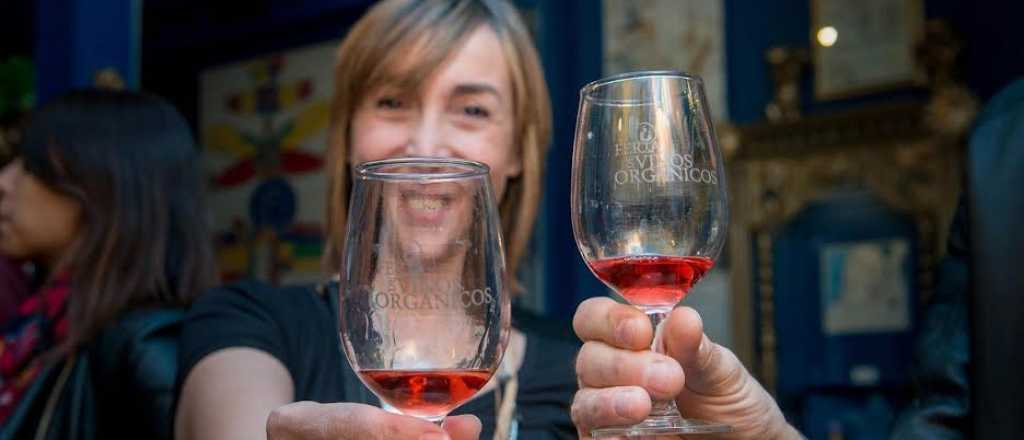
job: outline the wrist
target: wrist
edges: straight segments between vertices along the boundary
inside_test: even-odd
[[[742,400],[751,403],[745,409],[734,414],[734,437],[738,439],[763,440],[792,440],[797,439],[801,440],[805,438],[792,426],[788,422],[775,401],[767,391],[763,389],[759,383],[750,376],[746,376],[747,382],[744,386],[746,396]]]
[[[768,438],[778,440],[803,440],[804,438],[796,429],[784,420],[781,420],[779,424],[776,428],[774,434]]]
[[[758,384],[758,390],[764,398],[760,401],[766,404],[764,411],[764,422],[767,427],[763,432],[762,436],[756,437],[759,438],[777,440],[804,440],[805,438],[799,431],[789,424],[775,400]]]

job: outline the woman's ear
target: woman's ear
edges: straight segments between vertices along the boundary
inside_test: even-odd
[[[517,147],[509,160],[508,173],[507,178],[512,179],[518,177],[522,174],[524,158],[528,153],[525,149],[524,143],[523,141],[530,138],[532,127],[527,126],[526,130],[527,132],[525,136],[514,136],[513,139],[516,139]]]
[[[511,160],[509,164],[508,171],[508,178],[512,179],[518,177],[522,174],[523,159],[521,154],[516,154]]]

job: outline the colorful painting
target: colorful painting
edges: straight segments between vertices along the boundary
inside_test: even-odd
[[[823,331],[827,335],[835,335],[882,332],[899,332],[908,330],[910,326],[910,283],[907,269],[910,249],[908,241],[904,239],[889,239],[849,243],[826,244],[820,255],[821,272],[822,318]]]
[[[305,282],[321,279],[320,258],[324,241],[322,223],[327,182],[323,173],[333,60],[337,41],[208,69],[200,77],[200,136],[204,149],[204,171],[208,178],[209,199],[220,267],[224,281],[246,278],[261,279],[272,283]]]
[[[638,70],[677,70],[703,77],[712,114],[716,120],[727,119],[723,0],[604,0],[604,74],[614,74]]]

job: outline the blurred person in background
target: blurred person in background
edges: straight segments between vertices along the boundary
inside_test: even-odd
[[[22,265],[0,254],[0,327],[4,326],[15,313],[17,307],[27,295],[29,290],[29,281],[23,269]],[[11,154],[15,144],[20,142],[19,120],[14,122],[0,120],[0,168],[11,161]]]
[[[16,313],[17,307],[28,294],[29,289],[28,278],[20,264],[0,254],[0,327],[4,326]]]
[[[202,202],[197,149],[184,119],[164,100],[140,93],[108,91],[74,91],[35,111],[14,159],[0,170],[0,253],[13,259],[33,262],[42,275],[40,287],[18,306],[16,316],[3,328],[0,349],[0,439],[131,438],[170,439],[178,326],[185,306],[213,283],[215,270]]]
[[[1024,384],[1016,370],[1022,361],[1024,329],[1018,316],[1024,284],[1017,258],[1024,250],[1024,239],[1013,230],[1024,224],[1024,199],[1019,192],[1024,185],[1024,79],[1018,79],[994,96],[979,115],[971,134],[967,158],[967,182],[950,233],[935,292],[929,299],[917,341],[914,370],[915,388],[914,400],[895,423],[892,438],[900,440],[921,439],[1005,438],[1024,434],[1020,417],[1024,412],[1018,396],[1024,391]]]

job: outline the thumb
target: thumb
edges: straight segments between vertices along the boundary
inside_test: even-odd
[[[443,428],[450,436],[454,440],[478,440],[482,429],[482,425],[479,419],[472,415],[461,415],[459,416],[450,416],[446,418],[443,424]]]
[[[734,430],[723,438],[803,438],[787,422],[773,399],[747,371],[735,355],[729,350],[713,342],[704,334],[701,318],[696,311],[688,307],[681,307],[673,311],[662,330],[666,353],[678,361],[683,368],[685,376],[685,390],[675,399],[681,412],[687,416],[728,424]]]
[[[695,309],[683,306],[674,310],[665,323],[663,340],[667,354],[677,360],[684,369],[686,389],[695,394],[711,397],[733,395],[740,392],[745,384],[746,370],[733,353],[712,341],[704,334],[702,319]]]

